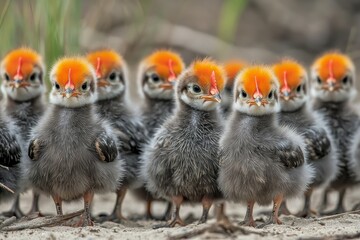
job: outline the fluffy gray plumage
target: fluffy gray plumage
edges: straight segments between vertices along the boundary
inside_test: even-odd
[[[48,110],[37,126],[33,129],[32,140],[30,146],[29,153],[34,160],[27,159],[22,166],[26,182],[32,187],[47,194],[57,195],[66,201],[80,198],[85,192],[89,191],[100,192],[116,190],[123,175],[123,169],[124,163],[117,153],[115,138],[109,125],[95,114],[94,106],[90,105],[76,108],[69,108],[53,105]],[[103,154],[99,157],[99,148]],[[117,156],[114,161],[114,156]]]
[[[17,131],[13,125],[11,120],[3,116],[2,117],[2,110],[0,113],[0,165],[9,168],[7,169],[0,166],[0,182],[9,188],[15,191],[17,190],[19,175],[19,164],[22,154],[20,144],[16,134]],[[0,201],[14,195],[4,189],[0,188]]]
[[[283,194],[284,199],[300,195],[305,191],[307,186],[311,181],[313,170],[306,162],[303,151],[305,151],[303,142],[300,136],[288,128],[279,126],[276,118],[274,114],[258,116],[251,116],[234,110],[230,118],[224,133],[220,142],[220,169],[218,182],[221,189],[227,199],[239,202],[254,200],[261,205],[270,204],[274,197],[279,194]]]
[[[315,175],[311,186],[315,187],[321,185],[325,185],[336,177],[337,169],[337,160],[336,156],[337,152],[336,147],[330,134],[328,126],[323,121],[322,117],[317,114],[311,113],[307,105],[304,105],[295,111],[287,112],[283,111],[279,114],[280,124],[287,126],[295,130],[298,134],[302,135],[305,141],[308,162],[314,167]]]
[[[139,168],[139,158],[141,151],[142,146],[144,145],[148,138],[148,133],[141,121],[139,117],[135,116],[127,107],[124,102],[124,95],[119,96],[111,99],[97,101],[98,110],[101,116],[109,121],[114,129],[119,130],[114,133],[118,136],[120,145],[119,147],[119,151],[126,164],[124,174],[123,184],[130,185],[134,184],[136,185]]]
[[[147,181],[146,185],[148,190],[160,197],[168,198],[172,196],[182,195],[186,199],[192,201],[200,201],[204,195],[212,197],[216,197],[219,193],[216,180],[218,175],[218,142],[221,132],[220,117],[218,110],[206,111],[197,110],[181,102],[179,102],[174,115],[167,119],[160,129],[156,133],[151,142],[146,146],[142,158],[144,162],[142,170],[143,178]]]
[[[330,126],[333,139],[338,151],[337,155],[339,168],[336,178],[331,182],[330,186],[335,189],[339,190],[355,184],[357,181],[358,172],[356,172],[356,166],[360,164],[360,159],[352,158],[350,150],[353,142],[356,131],[359,129],[360,124],[360,120],[359,116],[348,101],[338,102],[325,102],[315,99],[314,104],[314,109],[324,116],[326,123]]]

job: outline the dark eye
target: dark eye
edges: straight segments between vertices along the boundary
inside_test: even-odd
[[[55,82],[55,84],[54,85],[57,90],[61,89],[60,88],[59,84]]]
[[[152,74],[151,77],[154,83],[155,82],[159,82],[160,81],[160,77],[156,74]]]
[[[32,74],[31,75],[29,79],[31,80],[29,81],[35,81],[37,75],[38,74],[34,73]]]
[[[317,83],[320,84],[322,83],[321,79],[318,77],[317,78]]]
[[[269,95],[268,96],[268,97],[270,100],[273,96],[273,91],[270,91]]]
[[[6,81],[9,81],[10,79],[9,75],[5,73],[5,75],[4,76]]]
[[[82,90],[86,90],[88,86],[87,82],[85,82],[84,84],[83,82],[82,89]]]
[[[114,72],[110,74],[109,77],[110,80],[113,81],[116,79],[116,74]]]
[[[198,93],[202,92],[201,91],[201,88],[197,85],[193,85],[192,90],[193,88],[193,92]]]
[[[303,85],[299,85],[296,90],[298,93],[301,91],[301,86]]]
[[[241,95],[244,99],[245,98],[247,97],[247,93],[243,90],[241,90]]]
[[[348,81],[348,76],[345,76],[342,81],[345,85]]]

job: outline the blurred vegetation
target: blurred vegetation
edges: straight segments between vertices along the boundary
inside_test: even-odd
[[[70,0],[8,0],[4,1],[0,1],[0,29],[1,34],[0,55],[3,56],[12,49],[22,46],[30,47],[38,51],[43,55],[47,68],[50,68],[55,61],[60,57],[66,54],[78,54],[80,50],[79,41],[81,14],[83,1],[79,0],[74,1]]]

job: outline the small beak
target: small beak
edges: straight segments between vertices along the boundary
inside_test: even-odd
[[[98,78],[97,85],[99,87],[106,87],[111,85],[106,80],[102,78]]]
[[[21,79],[15,79],[14,82],[15,80],[15,85],[14,83],[15,88],[17,88],[21,87]]]
[[[168,90],[173,89],[173,86],[174,84],[170,82],[165,83],[159,85],[161,86],[158,86],[164,90]]]
[[[67,99],[71,98],[69,97],[77,96],[77,95],[74,91],[74,89],[70,88],[66,88],[65,90],[65,94],[64,94]]]
[[[262,97],[256,97],[254,100],[257,106],[260,107],[262,104]]]
[[[283,91],[282,92],[282,96],[281,96],[285,101],[289,101],[290,99],[290,92],[286,90],[285,90]]]
[[[218,92],[218,94],[212,95],[204,95],[200,97],[205,101],[210,101],[220,103],[221,101],[221,96]]]
[[[331,92],[333,92],[335,90],[336,86],[336,80],[332,78],[330,78],[326,80],[327,84],[327,89]]]

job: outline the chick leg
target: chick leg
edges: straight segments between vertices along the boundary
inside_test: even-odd
[[[56,195],[52,195],[53,200],[55,204],[56,208],[57,215],[63,215],[62,206],[62,200],[60,196]]]
[[[151,199],[147,199],[146,202],[146,213],[145,218],[148,220],[153,219],[152,210],[151,211],[152,207],[153,200]]]
[[[282,223],[278,217],[279,213],[279,209],[283,200],[283,195],[282,194],[275,196],[275,198],[273,200],[273,208],[272,213],[269,218],[268,221],[263,224],[262,224],[258,227],[261,228],[267,225],[272,224],[282,224]]]
[[[323,193],[322,204],[321,202],[320,210],[318,211],[323,212],[325,210],[328,204],[328,194],[330,193],[330,189],[328,188],[327,187]]]
[[[213,201],[213,199],[208,196],[204,196],[202,199],[203,212],[201,217],[198,223],[198,224],[205,223],[207,222],[209,209],[211,208]]]
[[[169,220],[171,216],[172,204],[171,202],[167,202],[167,204],[165,212],[161,218],[159,219],[164,220]]]
[[[183,196],[179,196],[181,195],[177,196],[173,196],[172,198],[172,201],[175,207],[171,218],[168,223],[164,224],[155,225],[153,228],[155,229],[165,227],[173,227],[177,224],[184,226],[185,224],[179,215],[180,207],[183,201]]]
[[[123,221],[127,219],[122,215],[122,204],[125,197],[127,191],[127,187],[125,186],[118,189],[117,194],[116,203],[114,209],[112,213],[107,219],[108,220],[114,220]]]
[[[233,225],[231,223],[225,212],[225,203],[223,202],[215,205],[216,217],[216,221],[218,225],[228,232],[234,232],[236,231],[236,227]]]
[[[247,226],[256,227],[256,224],[253,217],[253,210],[255,202],[256,201],[248,201],[247,205],[247,209],[246,214],[244,220],[239,224]]]
[[[87,191],[83,196],[84,202],[84,212],[81,217],[79,221],[75,226],[77,227],[81,227],[92,226],[94,225],[93,221],[91,219],[91,215],[90,208],[94,195],[95,194],[91,191]]]
[[[297,214],[298,217],[302,217],[304,218],[316,215],[316,211],[312,210],[311,209],[311,197],[313,190],[313,188],[310,188],[305,192],[304,197],[305,197],[304,206],[303,210]]]
[[[18,193],[15,198],[14,202],[10,210],[6,212],[4,212],[1,214],[7,217],[9,217],[16,216],[18,218],[20,218],[25,215],[21,212],[20,205],[20,196]]]
[[[279,214],[282,215],[280,214],[285,215],[292,215],[287,206],[287,204],[285,200],[284,203],[283,201],[279,209]]]
[[[342,188],[344,189],[339,190],[339,197],[338,201],[337,206],[334,210],[329,212],[323,213],[323,215],[332,215],[342,213],[346,211],[343,205],[343,202],[346,191],[346,188]]]
[[[37,193],[33,191],[33,200],[31,209],[29,213],[30,214],[35,213],[39,213],[40,217],[41,216],[43,215],[41,214],[39,208],[39,204],[40,194]]]

